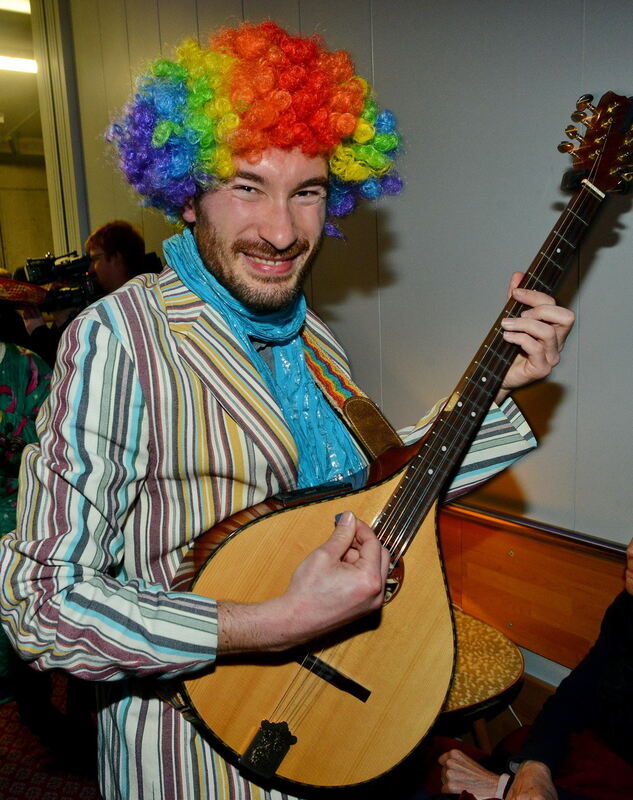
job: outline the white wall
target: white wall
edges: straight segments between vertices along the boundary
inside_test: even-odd
[[[118,216],[140,225],[152,250],[169,231],[154,213],[141,210],[115,171],[101,136],[109,121],[123,105],[143,64],[186,35],[201,36],[220,23],[269,17],[301,33],[320,32],[331,46],[352,50],[359,72],[373,79],[380,103],[396,111],[407,144],[401,167],[408,186],[402,196],[361,211],[345,225],[348,243],[327,242],[308,293],[347,346],[360,382],[398,425],[410,422],[454,385],[502,306],[511,271],[527,267],[567,201],[557,187],[570,159],[555,150],[580,93],[633,93],[630,47],[633,18],[628,0],[443,0],[267,0],[71,0],[91,227]],[[616,198],[593,230],[561,294],[578,311],[579,319],[554,380],[525,391],[519,399],[541,439],[542,448],[470,501],[614,541],[630,540],[630,483],[633,437],[632,370],[633,318],[629,305],[633,290],[630,200]]]

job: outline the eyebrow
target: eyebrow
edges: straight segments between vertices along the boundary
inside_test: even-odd
[[[319,186],[325,189],[328,187],[328,178],[320,176],[316,176],[303,181],[293,188],[295,192],[308,187]],[[260,185],[264,185],[266,181],[262,176],[257,173],[244,170],[239,170],[227,181],[238,179],[249,180]]]

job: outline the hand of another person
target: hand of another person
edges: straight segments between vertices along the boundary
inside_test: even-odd
[[[522,763],[517,771],[513,782],[506,796],[506,800],[557,800],[558,794],[553,784],[549,768],[541,762],[535,761],[527,761]]]
[[[25,328],[28,334],[32,334],[35,329],[46,324],[39,307],[34,305],[26,305],[22,308],[21,312]]]
[[[287,590],[281,595],[261,603],[247,604],[224,602],[218,603],[219,648],[220,652],[275,651],[287,649],[307,642],[381,607],[389,564],[389,554],[381,545],[371,528],[346,511],[340,518],[333,533],[326,542],[307,556],[296,568]]]
[[[478,800],[485,800],[496,797],[499,776],[483,767],[460,750],[454,749],[442,754],[439,758],[439,762],[442,766],[442,792],[459,794],[466,790]]]
[[[539,291],[518,288],[518,284],[523,277],[523,273],[513,273],[508,294],[521,303],[528,306],[518,318],[507,318],[502,321],[505,340],[518,345],[521,349],[505,377],[500,391],[495,399],[500,404],[512,391],[540,379],[547,377],[560,360],[560,352],[575,321],[575,315],[571,310],[558,306],[552,297]]]

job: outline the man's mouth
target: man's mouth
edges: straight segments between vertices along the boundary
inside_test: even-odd
[[[294,258],[273,259],[265,258],[246,253],[243,254],[253,272],[268,276],[284,276],[290,274],[293,270],[295,262]]]
[[[244,255],[251,261],[261,266],[275,268],[282,267],[285,265],[291,264],[294,260],[294,258],[273,259],[269,259],[245,253]]]

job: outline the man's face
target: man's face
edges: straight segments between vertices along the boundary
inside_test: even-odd
[[[627,554],[627,559],[625,577],[625,585],[626,589],[629,594],[633,595],[633,538],[628,546],[626,556]]]
[[[299,150],[267,149],[257,164],[252,164],[241,158],[235,158],[236,174],[185,207],[183,217],[186,222],[195,223],[194,233],[201,257],[210,272],[241,302],[254,311],[275,311],[288,305],[299,293],[319,244],[325,219],[326,193],[328,170],[325,158],[307,156]]]
[[[124,284],[129,278],[128,272],[121,254],[115,253],[109,256],[105,253],[101,247],[96,245],[90,247],[88,253],[90,260],[90,264],[88,272],[94,279],[100,289],[106,293],[110,293]]]

